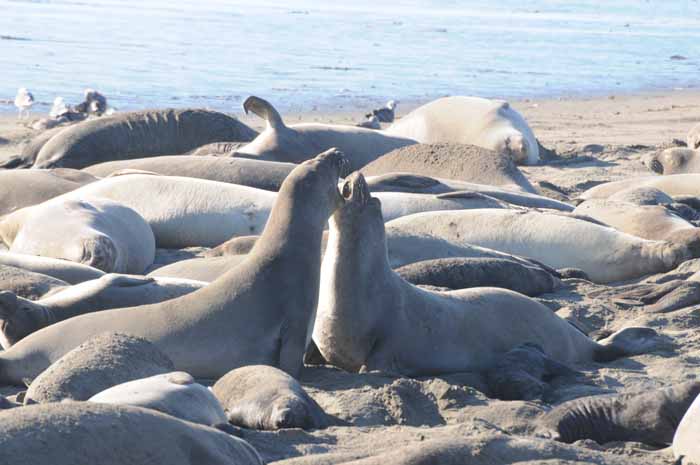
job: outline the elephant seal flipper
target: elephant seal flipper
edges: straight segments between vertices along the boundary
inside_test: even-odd
[[[271,128],[278,130],[286,128],[282,118],[278,111],[267,101],[261,98],[254,96],[250,96],[243,102],[243,107],[246,114],[251,112],[264,119]]]

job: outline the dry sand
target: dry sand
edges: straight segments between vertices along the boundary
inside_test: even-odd
[[[538,299],[563,316],[575,319],[594,336],[631,325],[649,325],[665,335],[668,344],[651,354],[622,359],[611,363],[576,366],[581,375],[553,380],[542,401],[498,401],[486,397],[483,378],[470,373],[414,380],[381,373],[350,374],[328,367],[307,367],[301,381],[322,407],[337,420],[338,426],[318,431],[243,432],[243,436],[270,462],[289,458],[291,463],[336,463],[368,457],[377,457],[365,463],[393,464],[391,455],[406,450],[419,454],[436,450],[453,451],[459,458],[448,463],[584,463],[659,464],[674,463],[670,450],[656,450],[638,443],[611,443],[602,446],[586,440],[568,446],[534,437],[534,420],[551,406],[580,396],[606,393],[645,391],[695,378],[700,369],[700,307],[690,307],[664,314],[645,314],[640,307],[615,304],[608,295],[612,288],[570,278],[558,292],[542,296]],[[650,174],[639,161],[643,154],[671,144],[674,138],[684,140],[688,130],[700,117],[700,92],[674,91],[665,94],[512,102],[527,118],[541,143],[559,154],[542,166],[521,168],[535,188],[545,181],[545,193],[552,196],[573,195],[597,183],[625,177]],[[10,117],[1,117],[0,124],[0,157],[15,153],[34,132]],[[360,121],[361,115],[331,115],[309,114],[286,116],[287,121],[331,121],[341,123]],[[688,262],[685,266],[700,270],[700,262]],[[260,120],[242,118],[259,129]],[[410,109],[399,107],[403,114]]]

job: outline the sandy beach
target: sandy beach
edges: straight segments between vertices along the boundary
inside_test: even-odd
[[[552,406],[584,395],[642,392],[694,379],[700,367],[700,313],[695,305],[665,314],[645,314],[640,307],[619,305],[609,298],[615,287],[568,278],[557,292],[538,296],[539,300],[561,316],[570,319],[591,335],[602,335],[626,326],[650,326],[666,336],[667,345],[651,354],[619,359],[610,363],[579,365],[577,376],[557,378],[548,387],[542,401],[499,401],[483,395],[483,379],[467,374],[417,378],[400,377],[384,373],[351,374],[329,367],[306,367],[301,381],[312,397],[339,423],[325,430],[307,431],[294,429],[271,432],[246,430],[241,433],[269,463],[282,460],[290,464],[329,464],[369,457],[461,437],[468,443],[474,460],[458,463],[511,463],[509,452],[501,456],[492,450],[528,450],[517,456],[519,463],[672,464],[672,452],[633,442],[613,442],[603,445],[585,439],[570,445],[536,438],[535,420]],[[568,201],[591,186],[607,181],[652,174],[639,161],[644,154],[674,145],[674,139],[685,140],[686,133],[700,118],[700,91],[677,90],[662,93],[588,98],[513,101],[512,105],[525,116],[543,146],[556,152],[540,165],[520,167],[527,177],[545,195]],[[12,115],[0,116],[0,159],[18,153],[25,142],[38,133]],[[286,122],[308,121],[342,123],[362,121],[362,113],[317,114],[312,113],[285,115]],[[243,115],[242,120],[258,130],[262,127],[260,118]],[[686,270],[698,267],[697,260],[686,263]],[[399,105],[399,116],[413,108]],[[305,461],[308,454],[321,461]],[[661,277],[645,278],[647,283]],[[327,454],[320,460],[317,454]]]

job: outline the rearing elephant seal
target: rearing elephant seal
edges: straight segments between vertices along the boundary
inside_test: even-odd
[[[523,117],[504,100],[492,100],[476,97],[454,96],[438,99],[420,107],[402,118],[385,131],[390,134],[414,139],[420,143],[453,143],[472,144],[501,153],[508,153],[517,164],[535,165],[540,159],[538,143],[531,129]]]
[[[33,168],[46,168],[63,167],[80,169],[100,162],[150,156],[184,153],[209,142],[236,140],[249,141],[256,137],[256,132],[238,120],[219,112],[197,109],[164,109],[125,113],[84,121],[61,131],[44,144],[37,156]]]
[[[262,235],[244,261],[207,287],[181,297],[156,304],[110,310],[82,315],[50,326],[30,335],[0,355],[0,383],[21,383],[23,379],[35,377],[64,354],[93,336],[108,331],[121,332],[148,339],[173,360],[176,369],[200,378],[219,378],[232,369],[243,365],[262,364],[277,366],[297,378],[303,363],[303,355],[311,336],[311,329],[319,292],[322,233],[328,218],[344,201],[338,189],[338,177],[347,164],[340,151],[330,150],[298,166],[284,181]]]
[[[356,173],[347,179],[342,190],[348,202],[331,217],[328,242],[322,265],[322,286],[312,338],[324,359],[332,364],[348,371],[357,371],[362,367],[413,376],[465,371],[475,371],[491,368],[504,353],[524,343],[538,344],[544,354],[564,363],[611,359],[623,355],[642,352],[650,347],[657,333],[647,328],[629,328],[613,335],[605,346],[596,343],[540,303],[521,294],[503,289],[484,287],[441,293],[425,291],[405,281],[389,267],[380,201],[372,197],[362,175]]]
[[[267,128],[249,144],[237,150],[233,156],[283,162],[299,163],[312,157],[322,151],[335,146],[344,153],[352,169],[358,169],[382,155],[394,149],[408,145],[415,144],[414,140],[402,137],[387,135],[379,131],[353,126],[310,123],[305,123],[286,126],[277,110],[268,102],[258,97],[252,96],[247,98],[243,105],[246,113],[252,112],[267,121]]]

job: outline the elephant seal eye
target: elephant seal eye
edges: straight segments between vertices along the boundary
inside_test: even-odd
[[[351,187],[349,182],[345,182],[342,189],[342,195],[345,199],[349,199],[351,195]]]

